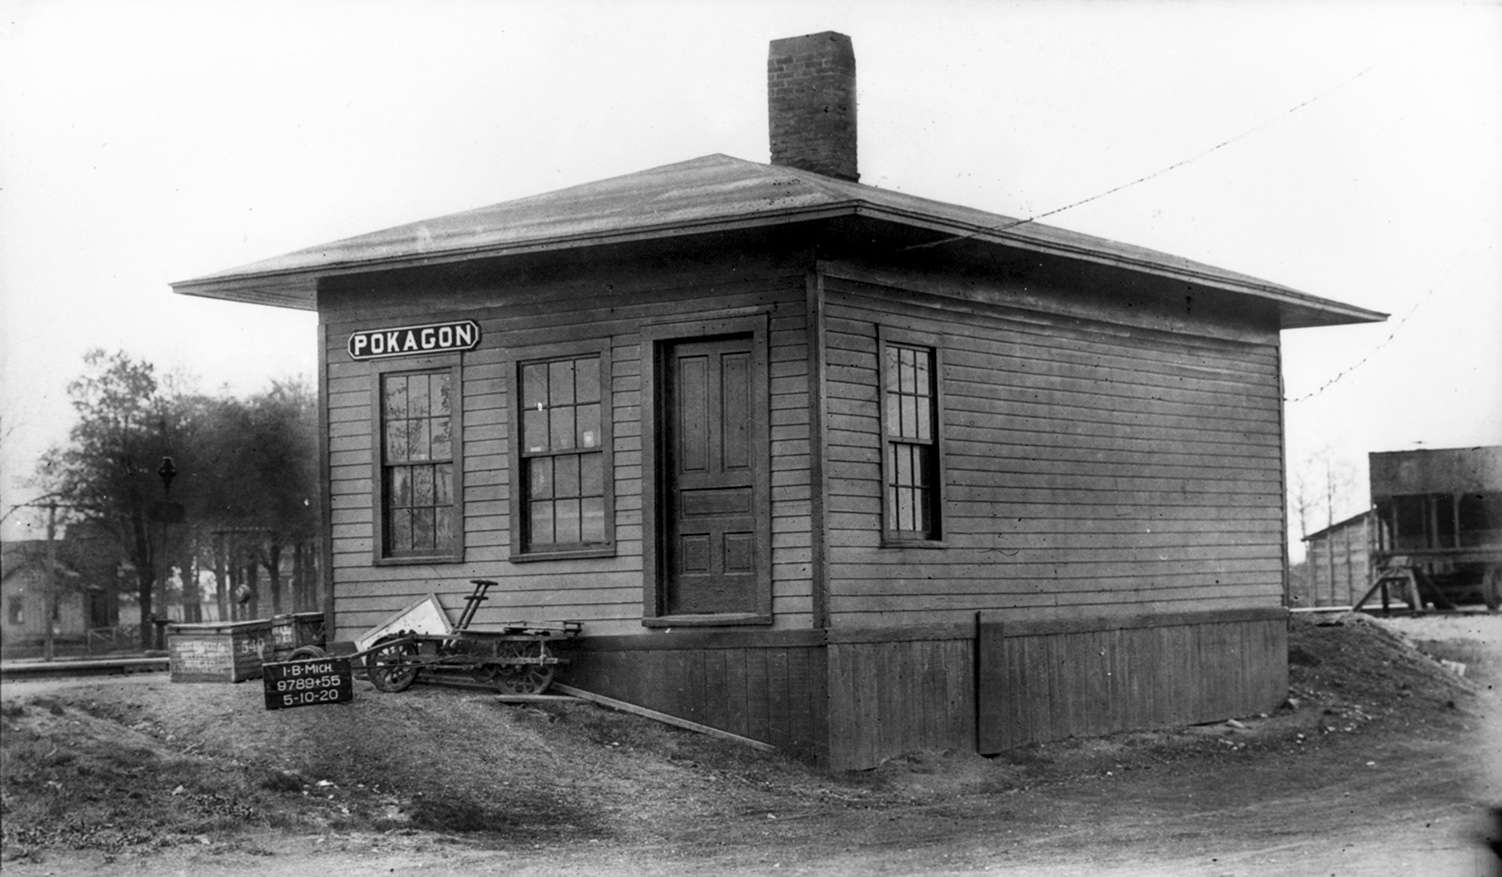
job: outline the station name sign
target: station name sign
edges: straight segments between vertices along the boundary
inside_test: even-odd
[[[347,352],[353,360],[367,360],[471,350],[479,344],[481,337],[480,325],[472,320],[353,332],[347,341]]]

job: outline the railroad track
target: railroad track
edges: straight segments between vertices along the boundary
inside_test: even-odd
[[[51,678],[66,678],[164,672],[169,670],[169,658],[165,655],[158,657],[103,658],[82,660],[69,659],[50,661],[12,661],[0,662],[0,679],[13,680]]]

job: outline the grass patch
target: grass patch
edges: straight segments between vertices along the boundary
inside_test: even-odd
[[[23,704],[10,704],[5,712],[5,746],[0,751],[0,815],[4,815],[0,838],[0,858],[24,858],[37,848],[58,847],[112,852],[175,845],[255,826],[287,825],[286,806],[302,804],[302,783],[277,772],[175,752],[139,732],[52,699],[38,699]]]

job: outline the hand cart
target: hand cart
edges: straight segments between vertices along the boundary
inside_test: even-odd
[[[579,621],[564,621],[555,626],[538,626],[524,622],[508,624],[495,631],[476,631],[468,629],[481,603],[488,599],[486,591],[498,583],[477,578],[458,622],[448,634],[427,634],[402,631],[383,636],[368,648],[348,656],[352,659],[363,658],[368,679],[382,692],[400,692],[411,686],[422,674],[435,680],[444,677],[491,684],[501,694],[541,694],[551,685],[557,665],[569,663],[567,658],[559,657],[549,645],[578,638],[583,627]],[[305,647],[292,657],[318,657]]]

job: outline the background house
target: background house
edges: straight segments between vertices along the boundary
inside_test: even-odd
[[[714,155],[353,238],[177,284],[177,292],[319,311],[330,614],[336,638],[348,639],[433,591],[454,608],[474,576],[503,582],[480,619],[582,619],[587,636],[569,671],[575,684],[853,768],[917,747],[999,750],[1031,741],[1261,711],[1276,705],[1286,689],[1285,528],[1278,332],[1379,319],[1382,315],[1155,251],[858,184],[854,55],[847,38],[829,32],[774,42],[768,59],[771,165]]]
[[[41,654],[48,636],[49,619],[54,645],[68,648],[84,645],[89,630],[117,627],[120,623],[119,598],[116,576],[118,553],[107,540],[98,537],[86,524],[69,526],[57,540],[20,540],[0,543],[0,646],[7,656]]]

